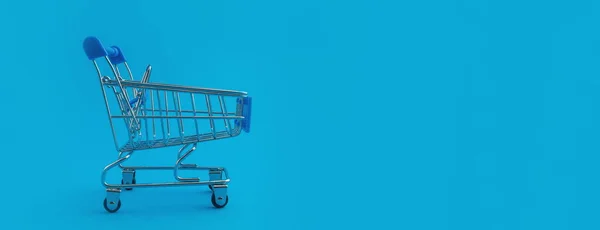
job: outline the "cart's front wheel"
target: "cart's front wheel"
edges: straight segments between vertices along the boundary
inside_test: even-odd
[[[217,208],[221,208],[225,207],[228,203],[228,195],[225,195],[225,197],[219,197],[217,198],[214,193],[213,193],[211,197],[211,201],[214,207]]]
[[[116,204],[113,202],[108,202],[108,201],[105,197],[103,204],[104,207],[106,211],[110,213],[114,213],[118,211],[120,209],[121,205],[121,201],[119,199]]]

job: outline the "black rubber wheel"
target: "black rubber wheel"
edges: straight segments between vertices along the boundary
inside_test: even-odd
[[[136,184],[136,180],[135,177],[132,181],[132,184]],[[133,189],[134,188],[126,188],[124,189],[129,191]],[[122,179],[121,184],[124,184]]]
[[[106,198],[105,197],[103,204],[104,207],[106,211],[110,213],[114,213],[118,211],[120,209],[121,205],[121,201],[119,200],[117,204],[117,207],[114,209],[110,209],[108,206],[108,202]]]
[[[215,208],[221,208],[225,207],[228,203],[228,195],[226,195],[225,199],[225,203],[222,205],[217,204],[216,202],[216,198],[214,194],[214,192],[211,197],[211,202]]]

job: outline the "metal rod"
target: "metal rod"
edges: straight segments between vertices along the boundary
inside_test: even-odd
[[[196,110],[195,100],[194,95],[193,93],[190,93],[192,102],[193,115],[195,116],[197,115]],[[195,119],[194,120],[195,125],[196,133],[198,135],[198,139],[200,135],[198,125],[198,121],[199,120]]]
[[[116,82],[119,87],[121,91],[119,92],[122,92],[127,100],[129,99],[127,92],[124,87],[121,80],[120,81],[120,76],[117,69],[115,67],[111,62],[107,55],[106,57],[105,55],[105,59],[108,63],[111,68],[111,69],[116,77]],[[126,102],[128,110],[131,112],[132,110],[131,106],[128,102],[127,104]],[[132,112],[133,119],[136,123],[137,121],[137,119],[136,119],[134,114]],[[108,80],[105,84],[106,84],[112,80]]]
[[[105,182],[104,186],[108,188],[127,188],[160,187],[167,187],[188,186],[211,185],[224,184],[228,184],[230,181],[230,179],[226,179],[224,180],[201,181],[190,181],[174,182],[158,183],[136,184],[109,184]]]
[[[123,169],[144,170],[173,170],[177,167],[171,166],[124,166]],[[207,170],[223,170],[223,168],[222,167],[218,167],[198,166],[190,166],[187,164],[182,164],[182,166],[178,168],[180,169],[178,170],[198,170],[202,171]]]
[[[111,131],[113,135],[114,144],[116,149],[119,149],[119,146],[118,141],[116,137],[116,133],[114,127],[113,122],[111,118],[111,112],[110,107],[108,103],[108,99],[106,93],[103,83],[102,79],[102,75],[97,63],[94,59],[93,63],[97,72],[100,84],[101,89],[102,91],[108,118],[110,126],[111,126]]]
[[[226,116],[227,113],[226,106],[224,103],[224,101],[223,96],[218,96],[219,100],[219,102],[223,116]],[[227,119],[222,120],[224,121],[225,128],[229,135],[230,133],[231,135],[230,128],[230,121],[231,120]]]
[[[108,80],[104,85],[110,85],[127,87],[138,88],[143,88],[150,89],[171,91],[184,92],[188,92],[200,94],[204,94],[217,95],[239,97],[248,95],[246,94],[248,93],[241,91],[215,89],[195,87],[183,86],[166,84],[147,82],[149,83],[144,83],[136,81],[128,81],[124,80],[120,81],[114,80]]]
[[[191,145],[192,144],[186,144],[182,146],[179,150],[177,156],[177,158],[180,158],[185,149]]]
[[[162,107],[161,104],[162,104],[160,98],[159,92],[157,90],[157,97],[159,112],[159,117],[152,116],[154,117],[152,118],[160,118],[161,128],[162,134],[162,138],[166,138],[164,124],[164,120],[162,118],[162,111],[164,111],[160,108]]]
[[[215,135],[215,127],[213,118],[211,102],[210,101],[210,97],[207,93],[207,95],[205,95],[207,107],[208,115],[212,134],[213,134],[213,138]]]
[[[148,125],[149,121],[148,123],[148,118],[146,118],[144,119],[145,127],[146,137],[146,141],[150,141],[149,130]],[[146,110],[142,110],[141,113],[142,111],[142,116],[146,116]],[[143,107],[145,108],[145,104]],[[152,90],[149,91],[152,92]]]
[[[154,91],[150,91],[151,105],[151,115],[154,116],[155,114],[154,97]],[[155,122],[155,118],[152,118],[152,126],[153,140],[156,140],[156,133]]]
[[[174,107],[175,105],[177,111],[176,112],[176,113],[179,118],[182,114],[181,113],[181,104],[178,92],[173,92],[174,103]],[[180,117],[179,119],[178,117],[177,122],[179,132],[179,136],[183,139],[184,135],[184,128],[183,121]]]
[[[207,116],[179,116],[176,118],[181,119],[209,119],[213,120],[226,119],[230,120],[235,119],[244,119],[244,117],[242,116],[227,116],[223,117]],[[173,116],[162,116],[158,115],[160,116],[138,116],[138,118],[153,118],[162,119],[173,118]],[[112,115],[111,118],[129,118],[132,116],[128,115]]]
[[[106,182],[106,175],[108,171],[118,165],[119,165],[125,161],[130,157],[133,152],[130,152],[124,156],[121,157],[122,153],[121,151],[119,154],[120,158],[110,164],[105,167],[103,171],[101,176],[101,180],[104,186],[107,187],[111,187],[111,185],[107,183]]]
[[[124,64],[129,75],[131,81],[132,80],[133,82],[134,78],[132,72],[127,62],[122,63]]]
[[[208,114],[208,111],[200,110],[187,110],[181,109],[181,112],[184,113],[197,113]],[[237,113],[231,112],[227,112],[229,113],[225,113],[225,115],[234,115]],[[180,112],[177,110],[169,110],[168,112],[172,112],[172,113],[176,112]],[[222,112],[220,113],[213,111],[211,112],[214,114],[223,114]],[[139,110],[150,111],[150,109],[149,109],[141,109]],[[192,94],[193,96],[193,93],[189,93]],[[167,111],[163,110],[164,111],[166,112]]]
[[[170,126],[169,117],[168,119],[169,114],[167,111],[166,114],[167,118],[165,118],[167,127],[167,137],[170,137]],[[168,104],[168,100],[167,91],[164,91],[164,95],[165,107],[168,112],[169,107]]]
[[[185,181],[198,182],[199,180],[200,179],[196,177],[188,178],[180,177],[178,174],[180,166],[185,159],[190,156],[192,152],[194,152],[196,148],[196,144],[194,143],[190,150],[189,149],[186,153],[179,157],[179,158],[176,162],[173,174],[176,180],[181,181]]]

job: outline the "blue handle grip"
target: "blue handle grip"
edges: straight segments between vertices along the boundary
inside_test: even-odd
[[[120,64],[126,62],[126,60],[123,54],[120,49],[116,46],[112,46],[108,48],[104,48],[104,47],[98,38],[91,36],[84,39],[83,46],[84,50],[89,60],[94,60],[101,57],[108,57],[111,63],[115,65]]]
[[[119,54],[119,50],[115,48],[111,47],[110,47],[106,49],[105,49],[107,53],[108,56],[111,57],[117,56]]]

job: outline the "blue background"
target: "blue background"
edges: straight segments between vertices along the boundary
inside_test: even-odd
[[[598,32],[600,1],[433,0],[411,1],[356,0],[250,1],[116,1],[49,0],[0,2],[0,73],[2,164],[2,229],[176,229],[180,228],[261,229],[513,229],[598,229],[599,201],[598,179],[600,111],[600,36]],[[254,96],[252,133],[225,141],[203,144],[193,159],[198,163],[227,165],[231,173],[230,202],[226,209],[214,210],[210,204],[210,194],[205,187],[152,189],[140,189],[122,194],[123,206],[116,215],[107,214],[101,206],[105,193],[99,179],[102,168],[116,158],[97,78],[82,49],[82,40],[89,35],[98,36],[104,43],[120,45],[138,78],[146,64],[154,64],[153,81],[248,91]],[[131,163],[170,164],[175,160],[175,148],[137,153]],[[171,173],[138,173],[138,181],[170,180]],[[110,179],[118,182],[118,171]]]

